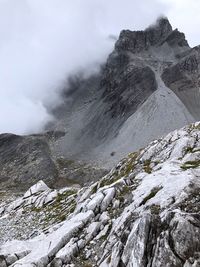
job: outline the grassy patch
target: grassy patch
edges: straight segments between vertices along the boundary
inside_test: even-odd
[[[138,152],[134,152],[129,154],[126,162],[120,171],[120,178],[129,176],[130,173],[133,172],[133,171],[135,168],[137,161],[138,156]]]
[[[150,159],[144,161],[144,166],[143,167],[145,172],[149,174],[152,173],[152,168],[150,167],[151,161]]]
[[[56,201],[60,202],[61,201],[72,195],[77,193],[77,190],[70,189],[72,190],[68,190],[62,193],[58,193],[57,198],[56,196]]]
[[[133,152],[128,155],[128,158],[125,159],[125,162],[122,167],[118,171],[117,168],[114,174],[113,173],[111,177],[101,180],[99,187],[103,187],[109,185],[110,185],[117,181],[123,177],[128,177],[130,173],[134,170],[138,156],[138,152]]]
[[[163,187],[162,186],[160,187],[156,187],[152,189],[150,193],[146,196],[140,204],[141,207],[143,205],[146,204],[146,202],[155,196]]]
[[[99,185],[99,188],[110,185],[119,180],[121,177],[120,178],[117,174],[113,174],[112,177],[106,178],[102,180],[101,181]]]
[[[47,223],[49,222],[54,223],[58,223],[63,221],[66,220],[67,216],[68,216],[72,213],[73,213],[76,207],[76,202],[74,199],[64,205],[60,204],[62,203],[55,202],[54,205],[48,207],[45,211],[45,219]]]
[[[198,152],[200,152],[200,148],[196,148],[198,149],[193,149],[193,153]]]
[[[98,188],[98,184],[97,184],[92,188],[91,193],[91,194],[95,194],[97,192]]]
[[[200,152],[200,148],[196,148],[196,149],[193,147],[187,147],[185,151],[185,154],[189,153],[193,153]]]
[[[121,189],[120,187],[120,191],[117,193],[116,198],[117,199],[122,203],[124,203],[125,199],[127,199],[127,197],[131,194],[133,189],[132,188],[132,187],[124,185]]]
[[[199,124],[195,126],[195,124],[191,124],[189,128],[190,131],[195,130],[200,130],[200,124]]]
[[[42,211],[43,208],[33,207],[32,206],[31,211],[36,212],[38,213]]]
[[[77,258],[79,265],[81,262],[81,266],[84,267],[92,267],[93,266],[89,259],[86,259],[86,257],[84,253],[82,251]]]
[[[76,193],[76,190],[68,190],[68,191],[61,193],[63,194],[58,194],[58,195],[51,203],[44,205],[40,208],[36,207],[32,207],[26,210],[26,213],[30,211],[34,213],[34,220],[39,221],[41,229],[43,229],[47,227],[56,223],[59,223],[67,219],[68,216],[73,213],[76,207],[76,201],[73,195]]]
[[[193,168],[192,169],[199,167],[200,167],[200,160],[195,160],[197,161],[188,161],[184,163],[181,167],[181,169],[185,170]]]
[[[159,215],[161,210],[160,205],[157,205],[153,204],[150,208],[151,214],[155,215]]]
[[[74,164],[75,162],[72,160],[67,159],[60,157],[62,158],[57,158],[56,163],[57,161],[58,166],[62,169],[62,168],[66,168]]]
[[[200,130],[200,124],[199,124],[195,126],[194,124],[193,129],[195,129]]]
[[[185,151],[185,154],[192,153],[193,153],[193,147],[187,147]]]

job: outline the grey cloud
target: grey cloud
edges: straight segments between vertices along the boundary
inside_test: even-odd
[[[59,96],[59,88],[62,88],[62,83],[71,74],[79,70],[86,70],[93,71],[97,65],[105,61],[107,56],[112,49],[114,42],[113,38],[108,38],[109,34],[117,36],[121,30],[125,28],[136,29],[142,29],[146,27],[155,20],[157,16],[167,11],[167,5],[156,0],[152,1],[146,0],[141,1],[127,0],[76,0],[70,1],[62,0],[58,1],[52,0],[0,0],[0,118],[0,132],[10,132],[21,134],[40,131],[47,122],[52,119],[47,110],[48,105],[57,105],[61,100]]]

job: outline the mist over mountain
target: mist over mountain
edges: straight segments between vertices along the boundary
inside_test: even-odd
[[[51,186],[63,186],[75,181],[82,185],[89,182],[92,176],[92,180],[98,180],[101,175],[116,164],[119,160],[128,154],[145,146],[154,139],[160,138],[171,131],[200,119],[200,108],[199,77],[200,55],[199,46],[192,48],[189,45],[184,33],[174,29],[166,17],[161,17],[143,31],[122,30],[113,48],[106,61],[99,70],[88,75],[85,73],[72,75],[61,89],[62,101],[58,102],[47,109],[55,120],[45,124],[45,130],[39,133],[26,136],[21,136],[13,134],[0,134],[0,175],[2,187],[27,188],[40,179],[44,180]]]
[[[190,44],[198,44],[197,32],[193,24],[198,18],[195,14],[187,13],[189,5],[193,7],[193,12],[198,9],[198,3],[194,1],[181,1],[181,6],[179,1],[172,2],[163,0],[146,1],[134,1],[129,0],[121,1],[108,1],[90,0],[82,1],[78,0],[71,2],[62,0],[58,3],[54,1],[23,0],[17,1],[0,0],[0,55],[1,59],[0,66],[0,132],[10,132],[20,134],[39,132],[44,128],[45,124],[54,119],[48,109],[58,105],[63,101],[60,92],[67,82],[68,77],[77,73],[81,72],[87,75],[99,70],[99,66],[106,61],[107,56],[112,50],[116,39],[122,29],[144,29],[154,21],[161,14],[167,14],[175,25],[180,26],[188,35]],[[181,14],[188,17],[186,21]]]
[[[162,11],[163,5],[158,5],[154,11],[148,12],[148,18],[144,21],[137,15],[133,16],[134,8],[132,1],[128,0],[122,2],[108,1],[94,1],[88,0],[84,1],[76,0],[72,2],[62,0],[58,3],[54,1],[36,1],[28,0],[12,1],[0,0],[0,55],[1,59],[0,66],[0,132],[11,132],[21,134],[40,131],[48,121],[52,119],[48,111],[48,107],[56,106],[61,100],[59,93],[69,76],[77,72],[82,71],[87,75],[98,70],[101,63],[106,61],[106,58],[113,48],[114,42],[109,36],[113,34],[117,36],[122,28],[130,26],[143,28],[153,21],[156,16]],[[151,6],[147,0],[137,4],[137,9],[146,16],[147,13],[146,8]],[[123,7],[124,12],[121,11]]]

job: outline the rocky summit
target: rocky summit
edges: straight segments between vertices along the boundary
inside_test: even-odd
[[[44,132],[23,136],[7,133],[0,135],[0,267],[196,267],[200,266],[200,124],[200,46],[190,48],[184,34],[173,28],[167,18],[159,18],[157,22],[143,31],[122,30],[113,50],[99,71],[89,77],[79,74],[69,78],[63,89],[63,103],[50,111],[55,120],[47,125]]]
[[[56,142],[53,149],[59,154],[72,157],[74,159],[95,163],[104,168],[111,168],[123,157],[133,151],[145,146],[151,141],[187,124],[200,120],[199,65],[199,59],[200,51],[198,47],[190,48],[184,34],[175,29],[174,31],[167,18],[160,18],[155,24],[142,31],[123,30],[119,36],[113,51],[109,56],[106,63],[102,67],[100,72],[87,79],[77,77],[71,78],[63,92],[65,102],[58,109],[53,111],[56,120],[54,124],[49,126],[49,130],[58,130],[67,133]]]

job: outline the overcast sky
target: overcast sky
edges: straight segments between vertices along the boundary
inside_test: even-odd
[[[117,36],[122,29],[143,29],[155,21],[158,16],[163,15],[168,16],[173,26],[184,32],[191,46],[200,44],[200,0],[84,0],[0,0],[0,132],[10,132],[21,134],[40,131],[48,120],[52,119],[47,110],[48,105],[57,105],[59,101],[59,90],[62,86],[63,81],[71,74],[79,70],[83,69],[89,72],[96,70],[98,64],[105,61],[107,56],[112,50],[114,43],[107,37],[112,34]]]
[[[200,43],[200,14],[199,16],[200,8],[200,0],[160,0],[159,2],[166,4],[166,8],[165,13],[168,17],[174,28],[177,28],[182,31],[186,34],[186,37],[189,42],[191,46],[199,45]]]

